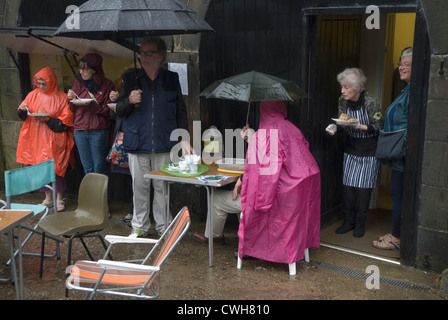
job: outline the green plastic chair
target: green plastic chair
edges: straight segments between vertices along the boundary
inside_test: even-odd
[[[53,191],[53,207],[55,214],[57,211],[57,203],[55,183],[56,177],[53,159],[37,164],[16,169],[10,170],[4,172],[6,204],[5,209],[24,210],[32,210],[35,216],[43,213],[41,220],[45,218],[49,214],[50,210],[46,206],[33,204],[13,202],[13,197],[34,191],[39,189],[42,187],[46,187]],[[39,222],[33,227],[29,227],[21,224],[21,228],[28,230],[30,232],[22,243],[21,245],[22,249],[34,233],[42,234],[37,228]],[[60,260],[60,252],[59,243],[61,242],[58,238],[50,237],[56,241],[56,251],[54,255],[45,255],[45,257],[56,257]],[[36,256],[41,256],[41,253],[36,253],[22,252],[23,255]],[[19,251],[15,250],[15,256]]]
[[[109,215],[107,195],[108,183],[108,176],[95,173],[90,173],[85,175],[79,187],[78,200],[78,205],[76,211],[66,211],[60,214],[50,215],[39,221],[38,228],[43,232],[41,254],[40,277],[42,277],[43,269],[43,260],[45,245],[45,238],[47,234],[56,237],[64,236],[69,239],[67,266],[71,264],[71,258],[72,242],[74,238],[79,238],[90,259],[94,260],[83,238],[86,237],[97,237],[107,251],[107,247],[102,236],[98,232],[107,227],[109,220]]]

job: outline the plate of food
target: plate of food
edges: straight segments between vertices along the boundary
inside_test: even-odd
[[[88,104],[92,101],[94,101],[94,99],[88,98],[79,98],[81,99],[76,98],[76,99],[71,100],[71,102],[77,105],[83,105]]]
[[[32,113],[28,114],[29,116],[38,117],[45,117],[49,116],[49,114],[44,112],[45,111],[40,111],[36,113]]]
[[[360,120],[349,117],[347,114],[343,113],[339,116],[339,118],[338,119],[334,118],[331,119],[340,125],[353,126],[357,126],[359,123],[359,121]]]

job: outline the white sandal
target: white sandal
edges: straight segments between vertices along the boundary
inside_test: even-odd
[[[46,200],[46,199],[39,205],[44,206],[46,206],[48,208],[53,208],[53,201],[51,200]]]
[[[65,201],[63,200],[57,200],[57,212],[60,212],[65,210]]]

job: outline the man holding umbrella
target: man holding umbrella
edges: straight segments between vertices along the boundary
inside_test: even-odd
[[[124,134],[123,145],[129,156],[129,165],[132,178],[134,197],[134,208],[131,237],[142,237],[146,236],[150,227],[149,213],[150,185],[150,180],[143,177],[145,173],[159,169],[162,164],[170,163],[170,151],[177,142],[170,140],[171,132],[179,127],[188,131],[188,115],[186,106],[183,100],[178,74],[161,68],[167,54],[166,44],[162,38],[144,37],[140,47],[141,64],[142,68],[124,74],[122,88],[118,98],[116,110],[117,116],[123,118],[122,127]],[[163,195],[163,181],[153,181],[154,194],[153,209],[156,230],[161,234],[170,222],[165,220],[165,199]],[[188,141],[181,141],[182,150],[183,154],[194,152]]]

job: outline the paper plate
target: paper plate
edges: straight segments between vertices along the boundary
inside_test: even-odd
[[[39,117],[46,117],[50,115],[46,113],[32,113],[27,115],[30,115],[28,116]]]
[[[160,167],[160,170],[168,174],[173,176],[184,177],[195,177],[200,175],[208,171],[208,167],[204,165],[200,164],[198,164],[197,172],[190,172],[189,169],[181,170],[180,169],[176,170],[176,165],[171,164],[165,164]]]
[[[92,101],[94,101],[94,99],[91,99],[85,98],[83,99],[77,99],[71,100],[72,103],[77,105],[81,105],[88,104]]]
[[[359,120],[351,121],[345,121],[334,118],[331,119],[336,122],[336,123],[340,125],[351,126],[357,125],[359,122]]]

